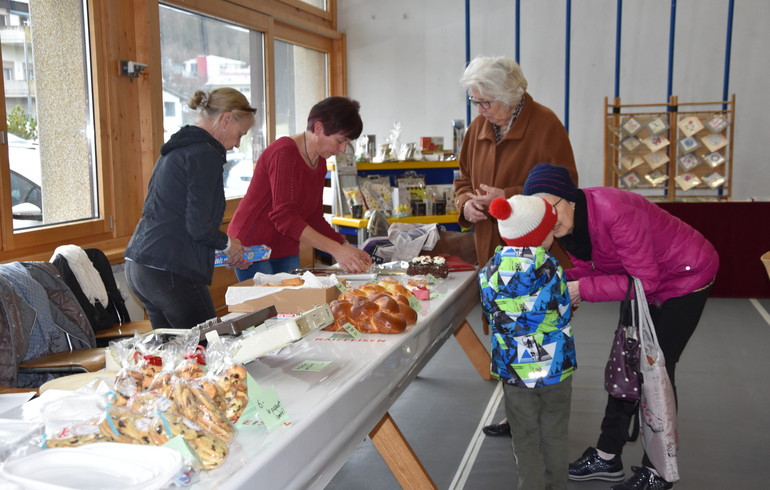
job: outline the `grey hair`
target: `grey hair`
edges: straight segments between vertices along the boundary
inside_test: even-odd
[[[527,88],[527,81],[519,65],[514,61],[505,57],[477,57],[472,60],[465,70],[460,80],[466,91],[476,90],[482,98],[498,101],[510,107],[516,106],[521,100]]]

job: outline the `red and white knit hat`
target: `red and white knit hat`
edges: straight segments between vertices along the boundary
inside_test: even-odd
[[[489,214],[498,220],[498,226],[501,237],[507,245],[521,247],[528,246],[533,247],[540,246],[554,227],[557,216],[556,212],[552,205],[540,197],[534,196],[514,195],[510,199],[498,198],[492,201],[489,208]]]

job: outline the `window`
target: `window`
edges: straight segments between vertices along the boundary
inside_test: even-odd
[[[300,0],[301,2],[315,7],[325,11],[327,10],[327,4],[326,0]]]
[[[275,43],[276,111],[276,133],[277,137],[295,134],[304,131],[306,127],[308,114],[313,105],[328,96],[328,62],[326,53],[278,40]]]
[[[172,101],[167,101],[169,102],[164,102],[164,117],[171,118],[176,118],[177,114],[176,108],[178,104]]]
[[[3,196],[1,212],[13,215],[13,232],[36,227],[78,222],[99,217],[100,213],[97,194],[93,123],[93,110],[86,12],[83,0],[35,0],[0,3],[0,16],[8,20],[0,29],[1,53],[5,80],[3,112],[8,124],[8,138],[7,153],[2,160],[3,180],[10,180],[11,196]],[[46,82],[36,85],[35,77]]]
[[[166,6],[160,6],[161,51],[164,105],[167,109],[164,115],[164,141],[183,126],[194,123],[197,115],[187,107],[187,101],[197,89],[210,90],[220,87],[233,87],[242,92],[258,110],[256,126],[242,140],[240,146],[228,152],[224,173],[225,193],[227,198],[244,196],[250,182],[256,158],[265,146],[264,55],[264,37],[262,33],[209,17]],[[168,103],[172,103],[180,110],[168,111]]]

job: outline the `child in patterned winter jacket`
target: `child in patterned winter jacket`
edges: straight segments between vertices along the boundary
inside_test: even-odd
[[[563,271],[558,262],[546,251],[554,241],[553,228],[556,221],[556,211],[547,201],[538,197],[516,195],[507,200],[499,197],[490,204],[489,213],[498,220],[498,228],[506,246],[498,247],[495,254],[479,273],[482,307],[492,329],[492,375],[503,382],[506,415],[511,429],[519,489],[567,489],[568,446],[567,442],[573,373],[576,368],[575,348],[570,325],[571,313],[569,294]]]

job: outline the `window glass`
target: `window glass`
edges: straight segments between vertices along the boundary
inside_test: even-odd
[[[326,0],[299,0],[302,2],[320,9],[326,11],[327,9],[327,4]]]
[[[209,17],[162,5],[160,11],[161,55],[163,82],[164,124],[164,142],[181,127],[195,123],[198,112],[190,110],[186,103],[197,89],[209,91],[221,87],[232,87],[242,92],[257,109],[257,122],[238,147],[228,152],[224,171],[225,193],[227,198],[239,197],[245,194],[252,176],[254,161],[265,146],[264,76],[264,37],[262,33]]]
[[[293,135],[305,130],[307,123],[307,115],[314,104],[328,96],[328,57],[326,53],[282,41],[276,39],[275,46],[276,110],[276,133],[277,137]]]
[[[12,205],[13,230],[84,220],[99,216],[96,177],[91,90],[86,14],[83,0],[36,0],[30,1],[0,2],[0,37],[4,84],[4,108],[8,126],[8,159],[11,178],[11,202],[3,199],[3,206]]]

